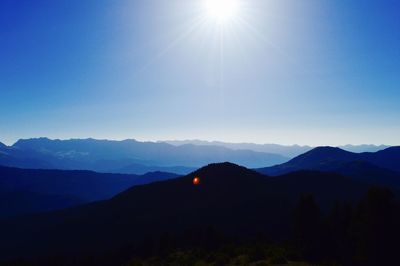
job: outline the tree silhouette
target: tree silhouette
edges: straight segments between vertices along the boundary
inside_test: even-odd
[[[370,189],[367,195],[360,203],[357,211],[356,224],[359,228],[357,237],[358,241],[357,245],[358,249],[358,258],[361,262],[364,261],[370,265],[383,265],[391,263],[396,260],[397,252],[397,242],[400,236],[399,232],[399,208],[396,202],[393,193],[388,189],[375,187]]]
[[[293,230],[294,236],[294,244],[296,248],[304,259],[312,261],[316,261],[321,258],[323,249],[323,223],[322,216],[321,212],[312,195],[301,195],[299,202],[295,209],[294,214]]]

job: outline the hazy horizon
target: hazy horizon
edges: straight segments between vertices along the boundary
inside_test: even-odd
[[[268,144],[274,145],[289,146],[314,147],[325,146],[340,147],[349,145],[358,146],[364,145],[385,146],[400,146],[400,145],[396,144],[394,145],[382,143],[378,144],[372,143],[359,143],[331,144],[333,145],[327,144],[316,145],[293,143],[284,143],[264,142],[238,141],[232,141],[199,139],[194,138],[192,139],[144,139],[133,137],[122,138],[120,139],[100,137],[67,137],[63,138],[43,136],[33,136],[35,137],[18,138],[12,141],[5,141],[0,138],[0,143],[6,144],[7,146],[11,146],[19,140],[24,139],[33,139],[46,138],[52,140],[62,140],[62,141],[66,140],[87,139],[101,140],[116,141],[133,140],[141,142],[177,142],[196,141],[213,143],[214,142],[218,142],[234,144],[245,144],[266,145],[270,145]]]

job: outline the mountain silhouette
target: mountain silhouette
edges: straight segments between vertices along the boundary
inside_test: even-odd
[[[362,153],[361,156],[366,158],[361,160],[366,161],[367,161],[372,163],[378,166],[389,169],[395,171],[400,172],[400,146],[396,146],[394,147],[390,147],[386,149],[379,151],[375,153]]]
[[[188,144],[196,145],[217,146],[225,147],[230,149],[239,150],[250,150],[258,152],[264,152],[269,153],[278,154],[287,158],[292,158],[299,155],[312,149],[313,147],[308,146],[292,145],[288,146],[276,144],[266,144],[244,143],[233,143],[218,141],[189,140],[172,140],[168,141],[162,141],[170,144],[177,146]]]
[[[220,146],[232,149],[252,150],[254,151],[271,153],[278,154],[291,159],[302,154],[311,150],[316,147],[307,146],[293,145],[265,144],[245,143],[233,143],[218,141],[191,140],[190,140],[171,140],[167,141],[159,141],[178,146],[186,144]],[[361,145],[349,145],[339,146],[339,148],[352,152],[375,152],[390,147],[386,145],[371,145],[363,144]]]
[[[29,213],[34,213],[65,208],[95,201],[107,199],[135,185],[144,184],[156,181],[169,179],[178,177],[174,174],[159,172],[152,172],[141,176],[137,175],[107,174],[88,171],[41,170],[24,169],[5,167],[0,167],[0,218],[7,217]]]
[[[260,232],[274,238],[281,238],[290,231],[289,222],[293,208],[301,195],[305,193],[314,195],[318,203],[326,210],[332,207],[336,201],[346,201],[351,202],[360,198],[368,190],[368,185],[336,174],[311,171],[303,171],[276,177],[268,177],[243,167],[229,163],[222,163],[209,165],[183,177],[134,187],[108,200],[78,207],[44,214],[4,220],[0,222],[0,234],[2,238],[0,248],[3,252],[3,258],[52,256],[57,255],[99,253],[119,248],[136,242],[147,237],[156,236],[166,232],[179,233],[194,227],[211,226],[217,230],[232,235],[252,235]],[[201,179],[200,185],[194,186],[191,182],[195,176]]]
[[[134,140],[115,141],[88,139],[52,140],[45,138],[19,140],[0,156],[0,165],[27,168],[57,169],[72,170],[91,170],[99,172],[126,173],[142,174],[144,169],[151,171],[159,171],[169,167],[175,168],[178,172],[187,174],[189,170],[214,162],[231,161],[252,168],[273,165],[287,161],[286,157],[271,153],[257,152],[249,150],[235,150],[218,146],[203,146],[187,144],[187,145],[176,146],[165,143],[147,142],[141,142]]]
[[[15,167],[28,168],[52,168],[52,164],[45,159],[43,155],[33,150],[22,150],[11,146],[11,147],[2,144],[0,147],[0,165]]]
[[[367,181],[375,182],[381,182],[381,185],[393,185],[400,186],[399,178],[400,174],[400,147],[391,147],[384,150],[373,153],[369,152],[363,153],[354,153],[343,150],[339,148],[327,147],[318,147],[295,158],[285,163],[271,167],[257,169],[258,172],[270,175],[279,175],[301,170],[317,170],[321,171],[334,172],[358,178],[363,178]]]

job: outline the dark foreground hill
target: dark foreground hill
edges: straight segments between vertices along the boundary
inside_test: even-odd
[[[348,178],[335,174],[307,171],[293,173],[277,177],[268,177],[242,167],[228,163],[209,165],[187,176],[171,180],[134,187],[109,200],[70,209],[16,219],[3,220],[0,224],[0,234],[2,238],[0,249],[2,258],[31,257],[42,257],[60,255],[85,254],[97,254],[135,244],[150,237],[156,237],[164,233],[178,234],[195,227],[211,227],[218,231],[231,236],[248,236],[261,233],[275,240],[284,239],[289,235],[293,210],[302,194],[312,194],[325,213],[337,202],[353,202],[358,200],[368,191],[368,185],[354,181]],[[199,176],[202,183],[195,187],[191,182],[194,176]]]
[[[42,170],[25,169],[5,167],[0,166],[0,218],[9,217],[17,215],[55,210],[78,205],[90,202],[108,199],[125,190],[135,185],[151,183],[155,181],[164,180],[177,177],[175,174],[159,172],[154,172],[143,175],[106,174],[87,171]]]

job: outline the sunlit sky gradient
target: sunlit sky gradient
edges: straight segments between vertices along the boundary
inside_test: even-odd
[[[45,136],[53,138],[78,138],[87,137],[116,139],[135,138],[140,140],[195,139],[291,144],[329,145],[370,143],[400,145],[400,1],[357,0],[347,1],[325,0],[245,0],[238,15],[228,23],[218,25],[204,14],[203,0],[112,0],[41,0],[29,1],[1,0],[0,5],[0,141],[10,144],[19,138]]]

